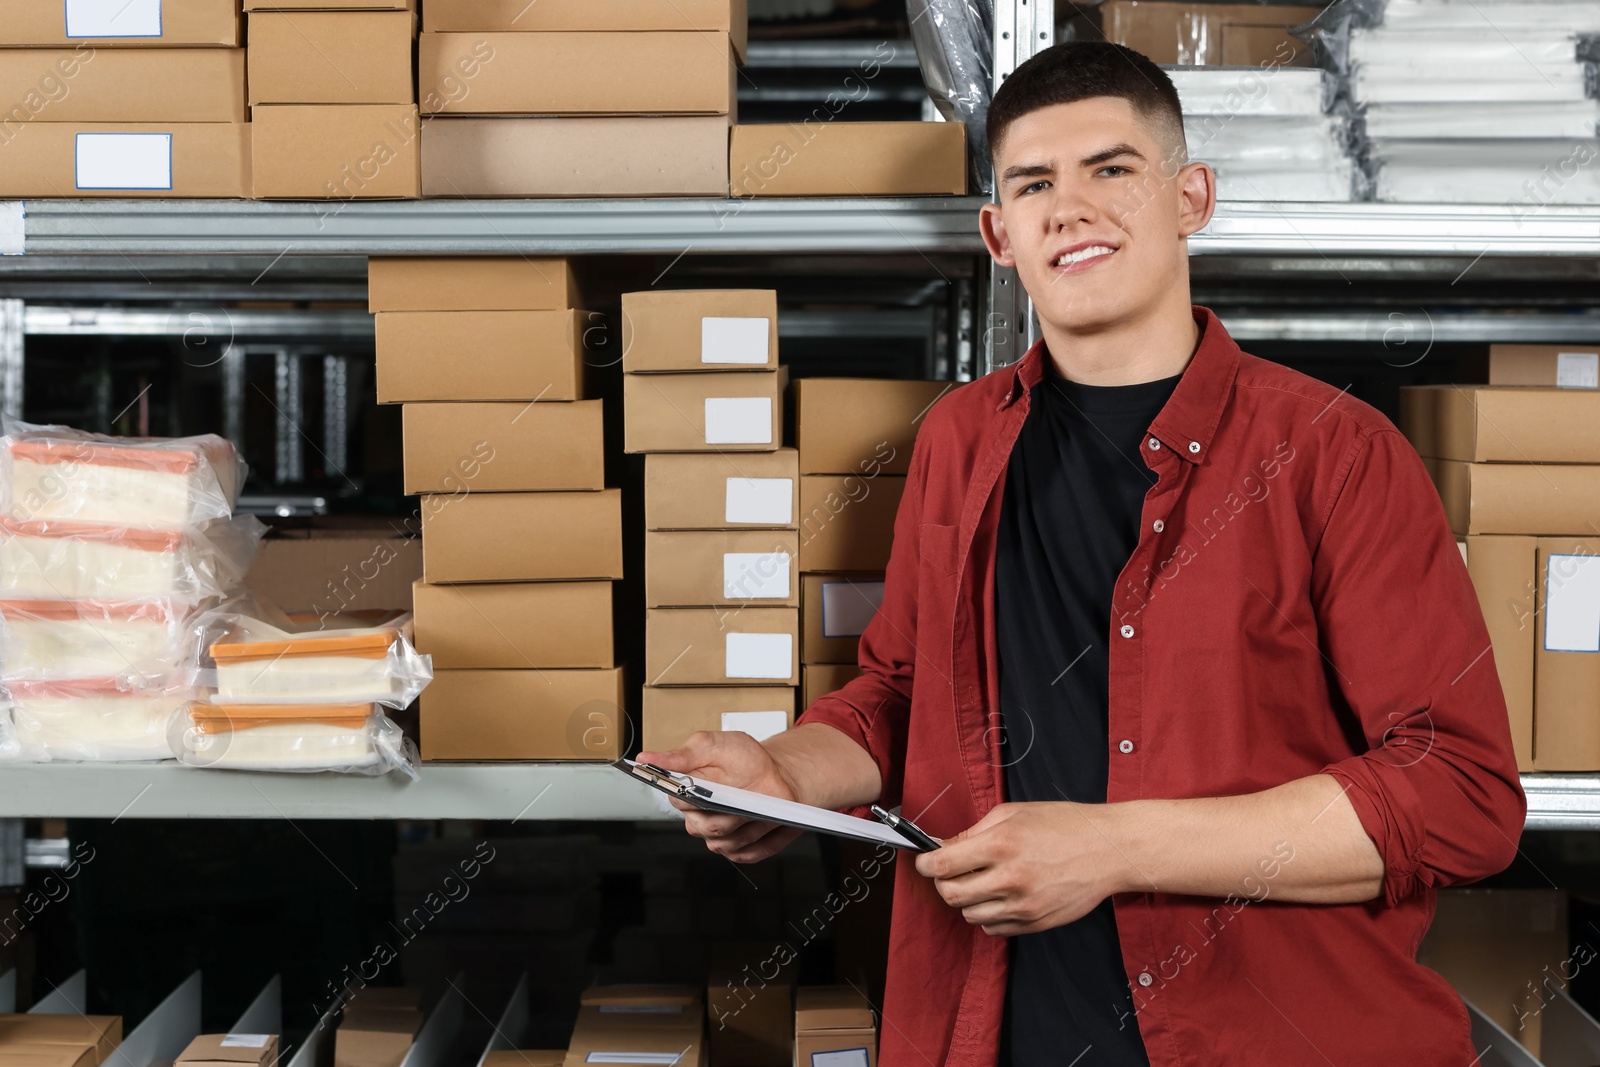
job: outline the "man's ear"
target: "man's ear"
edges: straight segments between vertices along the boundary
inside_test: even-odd
[[[1180,197],[1180,212],[1179,216],[1180,236],[1187,238],[1202,229],[1213,217],[1217,203],[1215,173],[1206,163],[1194,162],[1183,167],[1175,177]]]
[[[997,264],[1004,267],[1015,267],[1015,261],[1007,234],[999,205],[988,202],[980,207],[979,227],[985,246]]]

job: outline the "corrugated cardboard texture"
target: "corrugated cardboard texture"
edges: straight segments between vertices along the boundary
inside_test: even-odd
[[[773,686],[659,687],[645,686],[642,697],[642,751],[664,751],[677,747],[694,731],[723,731],[722,714],[726,712],[785,711],[789,726],[794,722],[795,687]]]
[[[1223,63],[1225,26],[1271,26],[1283,29],[1305,22],[1316,15],[1321,8],[1308,6],[1266,6],[1255,4],[1172,3],[1155,0],[1109,0],[1099,8],[1100,23],[1106,40],[1132,48],[1158,64],[1215,65]],[[1251,65],[1281,61],[1275,51],[1245,60]],[[1239,57],[1236,43],[1234,57]]]
[[[1540,771],[1579,771],[1600,770],[1600,652],[1548,650],[1548,602],[1552,583],[1573,580],[1569,570],[1558,563],[1552,574],[1551,555],[1595,556],[1600,553],[1600,537],[1584,538],[1539,538],[1534,582],[1538,608],[1534,652],[1534,767]]]
[[[230,1036],[226,1034],[198,1035],[183,1051],[175,1061],[176,1065],[191,1064],[236,1064],[248,1067],[272,1067],[277,1063],[279,1042],[277,1035],[260,1035],[267,1038],[266,1043],[258,1048],[240,1044],[224,1045],[224,1040]]]
[[[559,402],[471,402],[405,404],[403,412],[404,489],[406,493],[434,493],[557,490],[600,490],[605,482],[601,400]]]
[[[775,370],[778,366],[778,331],[776,291],[760,289],[724,289],[720,290],[670,290],[623,293],[621,298],[624,371],[629,373],[675,371],[685,372]],[[720,353],[712,352],[708,363],[703,338],[706,318],[767,319],[765,359],[761,362],[715,362]]]
[[[416,30],[416,15],[403,11],[254,12],[249,19],[248,80],[250,104],[415,104],[412,70],[412,43]]]
[[[123,1040],[123,1021],[121,1016],[107,1015],[2,1014],[0,1018],[0,1046],[24,1044],[75,1046],[86,1045],[91,1049],[93,1064],[104,1063]]]
[[[240,21],[237,0],[170,0],[162,5],[159,36],[67,37],[62,3],[36,0],[5,0],[0,6],[0,47],[38,47],[92,45],[95,49],[114,48],[197,46],[237,47],[240,43]]]
[[[795,431],[801,474],[904,474],[909,466],[915,436],[927,411],[945,393],[958,387],[957,383],[937,381],[909,381],[878,379],[808,378],[794,382]]]
[[[822,607],[822,588],[824,584],[852,582],[883,582],[882,572],[853,575],[804,574],[801,580],[802,663],[811,664],[847,664],[854,668],[858,658],[859,635],[826,637]],[[852,595],[863,598],[859,602],[864,611],[870,604],[863,595],[852,590]]]
[[[596,492],[474,493],[423,497],[424,576],[430,582],[510,581],[622,578],[620,490],[609,489]]]
[[[730,194],[736,198],[774,196],[965,195],[967,187],[967,152],[964,123],[955,122],[843,122],[735,125],[730,140]]]
[[[1559,386],[1558,374],[1562,353],[1578,358],[1585,363],[1600,362],[1600,348],[1581,344],[1537,345],[1495,344],[1489,346],[1489,384],[1494,385],[1519,386]]]
[[[440,670],[420,698],[421,754],[424,760],[586,760],[619,758],[623,750],[622,674],[621,670]]]
[[[31,122],[0,127],[0,197],[29,197],[246,198],[251,192],[251,127],[244,123],[102,123]],[[79,133],[164,134],[170,136],[172,189],[77,190],[76,139]]]
[[[699,607],[717,605],[798,606],[799,574],[797,565],[798,537],[794,531],[762,531],[645,532],[645,591],[647,607]],[[733,577],[734,589],[747,595],[727,596],[724,555],[729,553],[750,554],[758,558],[748,573],[741,567]],[[776,585],[784,556],[788,556],[788,597],[751,597],[750,593],[770,591],[769,585]]]
[[[369,311],[470,311],[567,309],[581,305],[570,263],[565,257],[517,257],[414,257],[374,258],[368,259]]]
[[[799,682],[799,609],[746,606],[741,608],[679,608],[647,609],[646,617],[645,682],[650,686],[769,685],[793,686]],[[791,637],[789,674],[779,677],[728,676],[728,636],[745,634],[782,634]]]
[[[1457,535],[1485,534],[1579,535],[1594,532],[1595,501],[1600,499],[1600,465],[1554,464],[1465,463],[1440,459],[1427,466],[1435,478],[1452,528]]]
[[[726,114],[734,107],[731,50],[728,34],[720,31],[556,32],[538,33],[422,33],[419,45],[419,94],[425,114]]]
[[[887,566],[892,542],[894,521],[906,482],[903,476],[813,475],[801,477],[800,546],[800,569],[804,572],[883,570]]]
[[[1479,536],[1466,539],[1466,562],[1484,615],[1492,645],[1492,661],[1504,692],[1519,771],[1534,770],[1534,656],[1536,640],[1536,538],[1515,536]]]
[[[530,7],[525,0],[431,0],[424,13],[424,28],[429,31],[454,31],[721,30],[731,33],[740,62],[744,60],[748,20],[746,0],[609,0],[601,5],[590,0],[542,0]]]
[[[417,111],[413,105],[276,105],[253,108],[254,194],[257,198],[350,199],[403,199],[420,197]]]
[[[552,117],[500,116],[489,118],[447,117],[427,123],[422,132],[422,185],[426,197],[559,197],[726,196],[729,184],[728,155],[729,126],[726,116],[574,116]]]
[[[853,664],[806,664],[802,669],[801,706],[801,714],[816,700],[841,688],[848,682],[862,673],[859,667]]]
[[[647,530],[693,530],[698,529],[797,528],[799,509],[798,453],[788,448],[768,453],[743,453],[736,457],[707,453],[656,454],[646,455],[644,513]],[[788,522],[764,521],[755,522],[729,521],[730,499],[736,509],[733,516],[747,515],[777,518],[779,511],[750,510],[749,498],[759,490],[763,501],[776,496],[782,480],[790,483]]]
[[[35,121],[62,122],[209,122],[245,122],[245,51],[237,48],[135,49],[96,49],[83,45],[73,49],[0,49],[0,98]]]
[[[1420,454],[1460,461],[1522,463],[1600,463],[1600,390],[1443,385],[1402,388],[1402,428]]]
[[[33,1042],[18,1042],[0,1045],[0,1067],[94,1067],[98,1063],[94,1046],[86,1043],[70,1044],[53,1044]]]
[[[585,396],[581,330],[592,322],[591,313],[565,309],[544,311],[452,312],[381,312],[375,318],[378,402],[383,403],[414,401],[575,400]]]
[[[761,371],[671,374],[624,374],[624,411],[625,451],[630,453],[651,452],[775,451],[782,443],[783,391],[786,380],[785,367],[775,372]],[[742,398],[764,397],[771,400],[770,442],[707,442],[706,405],[707,398]]]
[[[606,581],[499,583],[432,585],[418,581],[413,588],[415,642],[418,651],[432,655],[435,668],[606,668],[614,666],[612,585]]]
[[[391,527],[362,530],[299,531],[264,539],[245,579],[249,589],[285,611],[335,615],[345,611],[411,608],[411,586],[422,575],[422,548],[419,539],[396,536]]]

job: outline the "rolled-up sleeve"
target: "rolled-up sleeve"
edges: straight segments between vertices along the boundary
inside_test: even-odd
[[[1335,492],[1316,552],[1312,583],[1321,641],[1335,681],[1365,735],[1369,751],[1324,768],[1340,783],[1385,864],[1382,899],[1391,905],[1422,890],[1477,880],[1502,870],[1513,858],[1527,811],[1512,747],[1506,708],[1480,607],[1436,492],[1413,448],[1392,428],[1369,433],[1352,446],[1345,476]]]

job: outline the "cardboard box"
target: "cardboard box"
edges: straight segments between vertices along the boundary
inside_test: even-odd
[[[875,1067],[877,1046],[874,1011],[863,995],[849,986],[802,986],[796,990],[794,1054],[796,1064],[811,1064],[819,1054],[835,1053],[821,1062]],[[856,1052],[854,1057],[837,1054]]]
[[[827,663],[856,665],[860,636],[881,604],[884,588],[883,575],[848,575],[803,574],[801,580],[802,663]]]
[[[424,114],[730,114],[735,106],[733,84],[735,72],[728,33],[717,31],[626,31],[604,32],[552,32],[454,33],[423,32],[419,42],[419,92]]]
[[[625,451],[631,453],[651,452],[774,451],[782,444],[782,396],[786,380],[785,367],[775,372],[703,373],[664,375],[624,374],[624,413]]]
[[[1289,33],[1286,27],[1271,25],[1226,24],[1222,27],[1221,42],[1221,64],[1225,66],[1260,66],[1266,69],[1283,66],[1315,66],[1311,47]]]
[[[246,198],[251,192],[251,126],[243,123],[102,123],[30,122],[12,126],[0,118],[0,198],[67,197]]]
[[[801,123],[740,124],[733,127],[730,142],[730,193],[731,197],[965,195],[967,191],[967,141],[963,122],[896,121],[892,122],[846,121]]]
[[[481,1067],[563,1067],[567,1050],[501,1050],[489,1052],[484,1056]]]
[[[681,1067],[706,1067],[708,1061],[703,1032],[702,1008],[697,1004],[692,1008],[683,1008],[681,1016],[666,1007],[649,1006],[646,1010],[606,1010],[606,1006],[585,1005],[580,1008],[564,1063],[568,1067],[583,1067],[595,1063],[671,1063]]]
[[[1490,636],[1493,662],[1505,697],[1519,771],[1534,771],[1534,674],[1536,610],[1537,539],[1527,536],[1474,536],[1466,539],[1466,561]]]
[[[542,0],[534,7],[528,7],[525,0],[431,0],[424,13],[424,30],[443,32],[525,31],[720,30],[729,34],[740,63],[745,59],[748,19],[746,0],[612,0],[600,5],[588,0]]]
[[[287,10],[323,10],[336,8],[342,10],[416,10],[417,0],[244,0],[243,7],[245,12]]]
[[[799,680],[799,609],[747,606],[735,609],[705,608],[675,608],[647,609],[646,617],[645,682],[652,686],[693,685],[796,685]]]
[[[792,531],[650,531],[645,534],[645,594],[647,607],[701,607],[717,605],[798,606],[797,535]]]
[[[1271,28],[1287,40],[1287,28],[1306,22],[1320,12],[1320,7],[1213,3],[1177,3],[1160,0],[1108,0],[1099,9],[1101,29],[1107,41],[1128,46],[1161,65],[1216,65],[1227,63],[1254,65],[1285,65],[1286,55],[1278,45],[1279,36],[1263,34],[1253,38],[1235,33],[1225,59],[1227,31],[1239,27]],[[1309,59],[1302,54],[1296,65],[1309,65]]]
[[[404,492],[412,493],[560,490],[600,490],[605,486],[602,400],[559,402],[466,402],[405,404],[403,412]]]
[[[669,290],[623,293],[621,299],[624,371],[629,373],[679,371],[683,372],[776,370],[778,366],[778,332],[776,291],[763,289],[724,289],[716,290]]]
[[[414,105],[392,104],[388,105],[270,105],[253,108],[254,197],[265,199],[413,199],[421,196],[418,156],[418,114]]]
[[[608,668],[614,666],[612,583],[605,581],[503,583],[432,585],[419,580],[413,587],[415,644],[418,651],[431,655],[435,669],[470,668]]]
[[[1537,614],[1534,662],[1534,767],[1540,771],[1600,770],[1600,543],[1600,541],[1600,538],[1539,538],[1535,580]]]
[[[237,0],[185,0],[163,3],[159,0],[136,0],[122,3],[42,2],[35,0],[13,0],[3,5],[4,16],[0,20],[0,47],[38,47],[90,45],[96,48],[202,46],[237,47],[240,43],[240,21]]]
[[[834,692],[862,673],[859,667],[853,664],[807,664],[802,667],[801,714],[818,699]]]
[[[346,1002],[345,1018],[352,1016],[352,1008],[358,1012],[373,1008],[386,1009],[421,1009],[421,991],[415,987],[377,986],[366,985],[354,992]]]
[[[614,983],[587,987],[580,996],[580,1006],[639,1007],[660,1007],[664,1006],[699,1007],[702,1003],[700,990],[693,986],[666,984],[634,983]]]
[[[467,670],[438,670],[420,699],[421,755],[424,760],[570,760],[616,759],[623,754],[622,670]]]
[[[22,1014],[0,1014],[0,1046],[31,1045],[48,1045],[72,1047],[87,1046],[91,1051],[93,1065],[107,1061],[123,1040],[123,1021],[121,1016],[111,1015]]]
[[[574,400],[585,397],[582,331],[596,322],[594,313],[565,309],[537,311],[439,312],[381,312],[375,316],[378,403],[419,401]]]
[[[881,379],[809,378],[795,381],[793,388],[795,431],[801,474],[904,474],[909,466],[915,436],[925,414],[944,394],[958,387],[956,382]]]
[[[334,1036],[333,1067],[398,1067],[409,1051],[423,1023],[422,1013],[414,1008],[373,1008],[364,1010],[352,1005],[344,1014]]]
[[[97,1067],[95,1046],[86,1043],[74,1044],[56,1044],[29,1042],[19,1042],[0,1045],[0,1067]]]
[[[642,734],[641,751],[664,751],[677,747],[691,734],[698,731],[743,731],[761,741],[791,727],[794,721],[795,688],[791,686],[762,686],[661,687],[646,686],[643,691],[641,716]]]
[[[249,589],[285,611],[335,616],[345,611],[411,609],[411,585],[422,576],[422,542],[391,526],[363,528],[321,529],[279,531],[262,541],[245,580]]]
[[[798,453],[787,448],[768,453],[742,453],[736,457],[705,453],[659,453],[646,455],[644,511],[646,530],[674,530],[766,528],[796,529],[799,510]]]
[[[1497,386],[1538,386],[1591,389],[1600,388],[1600,348],[1576,344],[1545,345],[1494,344],[1489,346],[1489,384]]]
[[[412,42],[416,32],[416,15],[406,11],[330,11],[262,12],[250,15],[248,59],[249,102],[253,104],[415,104],[412,71]]]
[[[1451,888],[1438,892],[1434,918],[1419,950],[1417,961],[1443,975],[1455,989],[1538,1058],[1540,1051],[1540,1022],[1544,1005],[1542,983],[1549,977],[1560,987],[1563,967],[1570,958],[1567,895],[1557,890]]]
[[[424,497],[423,508],[424,576],[428,582],[520,581],[622,578],[620,490],[608,489],[588,492],[472,493]]]
[[[582,304],[571,265],[565,257],[468,257],[407,257],[369,258],[368,263],[368,307],[370,312],[411,311],[530,311],[568,309]]]
[[[422,134],[422,188],[425,197],[522,198],[584,197],[689,196],[726,197],[729,182],[728,155],[729,126],[726,116],[498,116],[490,118],[443,117],[425,124]]]
[[[1451,527],[1458,535],[1505,534],[1581,535],[1595,531],[1595,501],[1600,499],[1600,465],[1472,463],[1439,460],[1427,465],[1440,493]]]
[[[1538,463],[1600,463],[1600,391],[1549,388],[1443,385],[1402,388],[1401,427],[1420,454],[1443,459],[1475,462]]]
[[[186,1064],[205,1065],[209,1067],[234,1067],[239,1064],[248,1067],[274,1067],[278,1060],[279,1039],[278,1035],[230,1033],[197,1036],[180,1054],[175,1062],[178,1067]]]
[[[894,521],[905,486],[904,476],[810,475],[801,477],[800,499],[800,568],[803,573],[886,569],[893,538]]]
[[[775,975],[768,974],[765,963],[772,955],[772,945],[753,942],[731,942],[716,946],[709,975],[706,996],[708,1042],[712,1061],[718,1064],[738,1064],[750,1067],[792,1067],[793,1015],[793,986],[797,968],[792,960]]]
[[[24,122],[75,123],[245,123],[245,51],[237,48],[129,49],[98,50],[82,43],[76,49],[0,49],[0,100],[7,102],[0,134],[10,138]]]

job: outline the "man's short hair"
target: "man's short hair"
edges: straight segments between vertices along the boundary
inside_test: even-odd
[[[1050,106],[1099,97],[1113,97],[1127,100],[1138,114],[1157,127],[1167,148],[1177,153],[1176,163],[1186,162],[1180,99],[1170,79],[1159,67],[1139,52],[1114,43],[1085,41],[1057,44],[1031,57],[1008,76],[994,96],[987,113],[987,140],[991,161],[997,160],[997,152],[1011,123],[1029,113]]]

